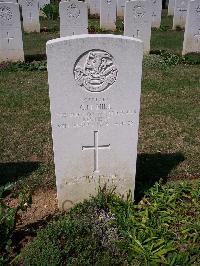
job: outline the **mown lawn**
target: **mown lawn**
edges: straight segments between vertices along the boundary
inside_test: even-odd
[[[199,119],[200,79],[200,66],[192,61],[180,61],[183,37],[183,31],[172,31],[172,18],[167,16],[164,10],[161,29],[152,29],[151,54],[144,57],[143,68],[141,106],[138,153],[135,198],[135,206],[130,201],[124,202],[111,193],[105,194],[100,193],[98,197],[72,210],[72,216],[62,217],[52,230],[52,224],[47,228],[25,254],[27,265],[58,265],[65,259],[69,259],[68,265],[90,265],[98,262],[102,265],[121,265],[126,262],[135,265],[200,265],[200,259],[200,236],[199,213],[200,207],[199,196],[199,187],[200,169],[199,165],[200,151],[200,123]],[[45,59],[45,44],[47,40],[59,37],[59,22],[42,19],[41,24],[42,33],[23,34],[26,64],[0,65],[0,95],[1,99],[0,112],[0,201],[1,199],[1,188],[11,183],[15,184],[14,194],[22,190],[37,191],[38,188],[46,189],[55,187],[55,180],[53,158],[46,65],[45,61],[38,61]],[[90,19],[89,24],[90,32],[100,32],[98,19]],[[123,27],[122,20],[117,21],[118,29],[114,34],[121,34]],[[63,232],[70,235],[71,247],[63,235]],[[49,243],[49,253],[41,248]],[[52,254],[52,264],[49,262],[48,254]],[[57,239],[56,235],[60,233],[62,237]],[[107,238],[103,241],[104,231]],[[155,182],[162,180],[162,185]],[[89,245],[91,240],[95,247]],[[52,245],[52,235],[55,240]],[[40,252],[40,256],[33,257]],[[65,251],[60,251],[65,246]]]

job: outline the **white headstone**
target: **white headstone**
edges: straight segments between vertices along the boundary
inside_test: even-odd
[[[101,0],[100,5],[100,28],[107,30],[115,30],[116,28],[116,16],[117,0]]]
[[[189,0],[175,0],[174,14],[173,19],[173,28],[175,31],[176,27],[179,27],[183,29],[185,28],[186,17],[187,13],[188,4]]]
[[[7,61],[24,61],[24,57],[23,44],[22,38],[21,23],[20,18],[19,5],[16,3],[6,3],[1,2],[0,5],[0,62]]]
[[[17,3],[17,0],[0,0],[0,4],[2,2],[8,2]]]
[[[39,4],[38,0],[21,0],[22,11],[23,23],[23,27],[25,32],[40,32],[39,12]]]
[[[182,54],[184,55],[188,53],[195,52],[196,52],[200,53],[200,0],[195,0],[189,2],[186,20],[186,23],[184,36],[183,49]]]
[[[173,16],[174,12],[174,10],[175,0],[169,0],[168,9],[168,16]]]
[[[148,53],[150,50],[151,29],[152,13],[152,6],[150,1],[137,0],[133,1],[126,2],[125,10],[124,23],[124,35],[126,36],[138,38],[142,40],[143,41],[144,53]]]
[[[159,28],[161,23],[161,19],[162,7],[162,0],[151,0],[152,6],[152,28]]]
[[[88,32],[88,11],[87,4],[83,2],[73,1],[62,1],[64,2],[60,2],[59,6],[60,22],[60,35],[61,37],[73,35],[83,34],[87,34]]]
[[[41,9],[45,7],[46,5],[50,4],[50,0],[39,0],[39,5]]]
[[[134,192],[137,150],[139,116],[143,49],[141,41],[133,38],[113,35],[103,35],[93,34],[67,37],[54,40],[47,42],[48,75],[50,100],[54,155],[59,208],[66,209],[96,193],[99,187],[105,184],[109,187],[116,186],[116,192],[123,195],[129,192]]]
[[[119,17],[123,17],[124,15],[125,6],[126,0],[117,0],[117,16]]]
[[[98,15],[99,17],[100,13],[100,0],[88,0],[89,5],[90,15]]]

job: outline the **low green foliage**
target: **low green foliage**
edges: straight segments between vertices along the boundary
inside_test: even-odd
[[[30,194],[25,191],[21,191],[18,195],[19,199],[19,203],[17,207],[11,207],[6,204],[3,202],[4,194],[13,188],[14,184],[8,184],[0,187],[0,240],[1,238],[0,245],[0,265],[6,263],[8,259],[8,255],[10,251],[12,243],[11,237],[12,237],[15,227],[17,218],[17,214],[19,210],[20,210],[24,211],[31,203],[31,198]]]
[[[64,215],[58,220],[48,225],[47,228],[39,232],[37,238],[27,246],[20,256],[20,260],[26,265],[138,265],[145,266],[150,265],[169,265],[173,266],[192,265],[200,264],[200,182],[182,182],[178,184],[162,185],[158,183],[148,191],[141,201],[137,204],[132,203],[131,199],[123,200],[111,192],[100,191],[97,197],[76,206],[71,210],[69,214]]]
[[[23,62],[11,63],[2,63],[0,64],[0,68],[1,72],[3,70],[13,71],[24,70],[29,71],[38,70],[40,71],[47,70],[47,62],[45,61],[32,61],[34,62],[27,63]]]
[[[58,3],[52,3],[45,5],[43,9],[42,10],[48,19],[55,20],[57,20],[59,16],[59,7]]]

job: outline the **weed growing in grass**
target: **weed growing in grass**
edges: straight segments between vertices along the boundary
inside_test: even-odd
[[[200,215],[200,182],[188,183],[184,182],[177,184],[171,184],[163,187],[159,182],[146,193],[145,197],[137,205],[132,202],[130,198],[123,200],[117,196],[111,191],[100,191],[98,196],[75,206],[68,214],[61,216],[59,220],[48,225],[47,228],[39,232],[37,238],[31,243],[27,247],[20,255],[20,260],[26,265],[177,265],[189,265],[200,262],[200,225],[199,221]]]
[[[31,203],[31,197],[28,191],[21,191],[20,193],[16,193],[19,199],[19,203],[17,207],[11,207],[6,204],[3,202],[4,194],[10,190],[14,187],[14,184],[8,184],[4,186],[0,186],[0,240],[1,238],[0,245],[0,264],[3,265],[8,262],[9,258],[8,254],[13,250],[11,250],[12,240],[11,240],[16,224],[18,211],[22,210],[23,212]]]

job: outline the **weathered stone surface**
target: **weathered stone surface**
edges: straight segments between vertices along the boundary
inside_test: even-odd
[[[99,17],[100,13],[100,0],[88,0],[89,7],[90,13],[90,15],[98,15]]]
[[[60,2],[59,6],[60,22],[60,35],[61,37],[73,35],[83,34],[87,34],[88,32],[88,11],[87,4],[82,2],[74,1],[62,1],[64,2]]]
[[[16,3],[11,3],[1,2],[0,5],[0,62],[5,61],[24,61],[24,57],[23,46],[22,38],[21,23],[20,18],[19,5]]]
[[[151,29],[152,9],[152,7],[151,2],[147,1],[140,0],[136,0],[134,1],[127,1],[126,4],[125,8],[124,25],[124,35],[126,36],[138,38],[142,40],[143,41],[144,53],[148,53],[150,50]]]
[[[117,16],[122,17],[124,16],[124,13],[126,0],[117,0]]]
[[[173,16],[174,12],[174,10],[175,0],[169,0],[168,9],[168,16]]]
[[[23,26],[25,32],[40,32],[39,12],[40,7],[39,5],[39,1],[37,0],[21,0],[20,4],[22,7]]]
[[[116,16],[117,0],[101,0],[100,5],[100,28],[102,28],[108,30],[115,30],[116,28]]]
[[[200,0],[193,0],[195,1],[190,1],[189,4],[187,13],[185,31],[184,36],[183,49],[182,54],[184,55],[188,53],[195,52],[200,53]]]
[[[152,28],[159,28],[161,23],[161,19],[162,5],[162,0],[151,0],[152,6]]]
[[[66,209],[96,193],[100,186],[116,187],[116,192],[123,195],[134,191],[136,164],[141,85],[142,63],[142,41],[133,38],[113,35],[96,35],[83,35],[67,37],[49,41],[47,47],[48,74],[53,142],[58,201],[60,209]]]
[[[183,29],[185,28],[186,17],[187,13],[188,4],[189,0],[175,0],[174,14],[173,19],[173,28],[175,31],[176,27],[179,27]]]

